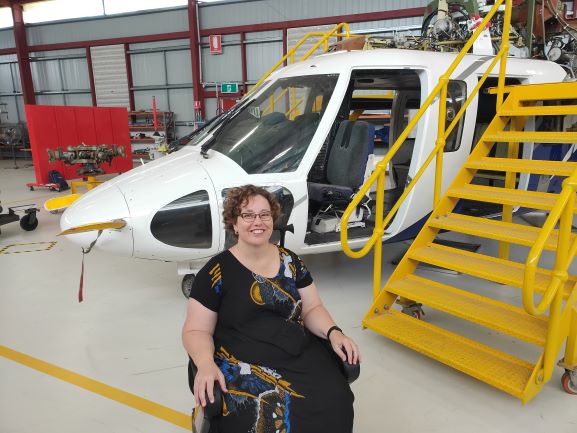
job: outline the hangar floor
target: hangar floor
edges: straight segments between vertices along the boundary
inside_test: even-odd
[[[57,236],[59,215],[39,212],[39,228],[25,233],[16,222],[1,227],[0,248],[0,431],[4,433],[61,432],[103,433],[150,432],[183,432],[182,421],[190,412],[192,401],[186,382],[186,356],[180,342],[180,331],[185,309],[174,264],[112,257],[94,251],[85,258],[85,302],[77,303],[81,258],[80,249]],[[327,306],[340,326],[357,341],[364,357],[361,376],[353,386],[355,394],[355,433],[406,432],[533,432],[575,433],[577,429],[577,398],[564,393],[560,386],[561,369],[557,368],[552,379],[535,399],[525,406],[516,399],[367,330],[359,325],[371,299],[372,257],[354,261],[339,253],[305,257]],[[46,191],[29,191],[24,185],[34,179],[33,168],[12,169],[12,162],[0,161],[0,198],[4,207],[32,203],[41,208],[45,200],[59,194]],[[403,244],[385,247],[385,259],[387,263],[401,252]],[[519,300],[519,292],[495,285],[504,298]],[[470,329],[481,342],[495,332]],[[426,321],[444,320],[433,310],[427,312]],[[483,244],[482,249],[495,249],[496,244]],[[448,282],[464,276],[445,275]],[[392,265],[385,265],[385,277],[392,271]],[[503,338],[503,344],[512,344],[510,339]]]

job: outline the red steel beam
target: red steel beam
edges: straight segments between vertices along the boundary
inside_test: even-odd
[[[135,109],[134,93],[132,89],[133,87],[133,78],[130,53],[128,53],[129,49],[129,44],[124,44],[125,59],[127,79],[128,91],[129,97],[130,111],[134,111]]]
[[[6,49],[0,49],[0,55],[6,55],[17,54],[17,52],[15,48],[8,48]]]
[[[195,0],[188,0],[188,16],[189,28],[187,36],[190,41],[190,45],[192,72],[193,98],[195,102],[195,110],[199,112],[201,118],[204,119],[205,107],[201,81],[201,73],[200,58],[201,54],[200,50],[199,29],[197,1]],[[201,104],[196,108],[199,103]]]
[[[247,59],[246,54],[245,33],[241,31],[240,36],[241,59],[242,85],[243,83],[242,90],[242,94],[246,94],[248,90],[247,87]]]
[[[89,77],[90,89],[92,104],[95,108],[97,106],[97,102],[95,89],[94,74],[92,60],[91,55],[91,51],[89,47],[87,47],[86,50],[86,54],[87,66]]]
[[[29,58],[29,52],[23,18],[23,9],[21,4],[12,4],[12,13],[14,24],[14,28],[13,29],[19,68],[21,84],[24,102],[26,104],[34,104],[36,103],[33,83]]]

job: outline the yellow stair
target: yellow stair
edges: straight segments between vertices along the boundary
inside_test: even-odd
[[[548,211],[552,217],[563,212],[570,216],[577,211],[574,205],[577,185],[577,162],[523,160],[516,158],[523,143],[577,143],[577,133],[564,131],[523,131],[527,118],[533,116],[577,115],[577,106],[570,101],[577,99],[577,82],[535,86],[512,86],[507,89],[509,95],[443,198],[438,203],[424,227],[374,301],[363,321],[363,326],[504,391],[526,402],[535,396],[549,379],[563,343],[567,341],[565,364],[577,367],[577,289],[577,276],[565,274],[577,249],[577,235],[571,232],[570,218],[566,216],[559,227],[556,220],[548,223],[545,228],[512,223],[512,209],[525,208]],[[415,303],[521,340],[541,348],[542,353],[531,360],[523,360],[435,325],[435,314],[431,323],[401,312],[395,305],[396,301],[405,306]],[[415,274],[421,264],[431,265],[522,290],[524,302],[539,301],[542,296],[550,300],[544,311],[528,310],[527,306],[512,305],[492,298],[481,282],[475,293],[437,281],[439,273],[430,272]],[[434,243],[441,229],[500,242],[500,258]],[[534,279],[527,277],[540,260],[520,263],[508,260],[508,244],[532,247],[542,240],[542,249],[559,255],[557,269],[535,267]],[[557,193],[516,190],[518,173],[525,173],[571,178],[566,188],[574,184],[573,191]],[[503,210],[501,221],[455,213],[455,208],[462,199],[501,205]],[[475,177],[479,169],[503,173],[504,187],[481,185],[482,177]],[[509,158],[489,156],[496,143],[507,143]],[[550,100],[567,100],[570,105],[548,106],[537,105],[539,98]],[[534,291],[535,296],[524,296],[527,289]],[[569,193],[563,208],[559,203]],[[567,246],[561,254],[559,245]],[[556,290],[558,277],[562,280]],[[575,316],[571,326],[571,315]]]

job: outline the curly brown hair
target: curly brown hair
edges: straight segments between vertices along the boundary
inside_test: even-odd
[[[274,224],[281,215],[281,208],[275,196],[269,192],[264,188],[249,184],[243,186],[232,188],[228,191],[224,201],[223,218],[225,229],[234,234],[234,229],[233,224],[237,221],[241,208],[247,204],[250,198],[259,195],[265,198],[269,203],[271,210],[273,221]]]

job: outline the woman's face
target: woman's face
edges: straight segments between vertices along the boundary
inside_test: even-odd
[[[240,212],[235,224],[233,224],[234,229],[238,234],[238,241],[249,245],[258,246],[267,244],[272,234],[274,222],[272,217],[270,205],[267,199],[260,195],[256,195],[249,198],[247,203],[241,207]]]

